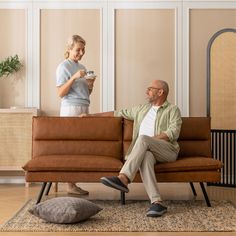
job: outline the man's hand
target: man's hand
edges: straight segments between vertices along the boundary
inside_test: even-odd
[[[83,117],[87,117],[91,115],[84,113],[83,113],[78,116],[82,118]]]
[[[157,135],[152,138],[157,139],[161,139],[169,142],[170,141],[168,137],[165,133],[160,133],[162,134]]]
[[[84,113],[79,115],[79,117],[92,117],[90,116],[99,117],[114,117],[114,111],[111,111],[107,112],[98,113],[90,114],[86,114]]]

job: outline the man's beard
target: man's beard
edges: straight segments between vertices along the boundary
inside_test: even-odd
[[[154,96],[152,97],[148,97],[146,98],[149,104],[153,104],[157,102],[158,98],[159,97]]]
[[[148,103],[152,104],[154,100],[152,97],[148,97],[146,98],[148,102]]]

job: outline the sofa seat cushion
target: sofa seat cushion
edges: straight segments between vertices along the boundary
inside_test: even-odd
[[[161,173],[164,172],[176,172],[189,171],[218,170],[223,166],[221,162],[212,158],[200,157],[189,157],[187,158],[182,158],[178,159],[174,162],[164,163],[158,163],[155,167],[155,172]]]
[[[26,163],[23,167],[24,170],[29,171],[91,171],[95,172],[100,171],[98,172],[105,171],[119,171],[123,164],[121,161],[113,157],[101,156],[76,155],[47,155],[43,156],[39,156],[32,159]]]

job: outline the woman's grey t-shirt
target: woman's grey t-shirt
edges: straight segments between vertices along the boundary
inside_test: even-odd
[[[90,102],[89,95],[89,90],[88,85],[85,78],[79,78],[74,81],[67,95],[64,96],[61,101],[61,106],[78,105],[85,105],[89,106]],[[77,63],[69,59],[67,59],[58,65],[58,66],[56,70],[56,85],[57,87],[61,86],[67,82],[78,70],[86,70],[85,66],[79,63]]]

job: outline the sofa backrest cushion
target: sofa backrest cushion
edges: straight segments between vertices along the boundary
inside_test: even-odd
[[[210,118],[204,117],[183,117],[182,120],[183,121],[180,134],[178,141],[180,148],[179,157],[211,157],[210,128]],[[124,129],[123,136],[124,141],[123,146],[124,154],[126,153],[131,142],[132,138],[133,122],[125,119],[123,129]]]
[[[211,152],[211,137],[210,118],[206,117],[183,117],[182,120],[183,121],[180,134],[178,141],[180,148],[179,156],[181,157],[185,157],[189,156],[193,157],[197,156],[198,157],[212,157]]]
[[[130,145],[132,140],[133,128],[133,121],[125,119],[124,118],[123,127],[123,152],[124,158],[126,154]]]
[[[75,117],[33,117],[33,142],[32,157],[47,155],[93,155],[114,157],[118,159],[122,159],[122,118],[116,117],[85,117],[81,118]]]

